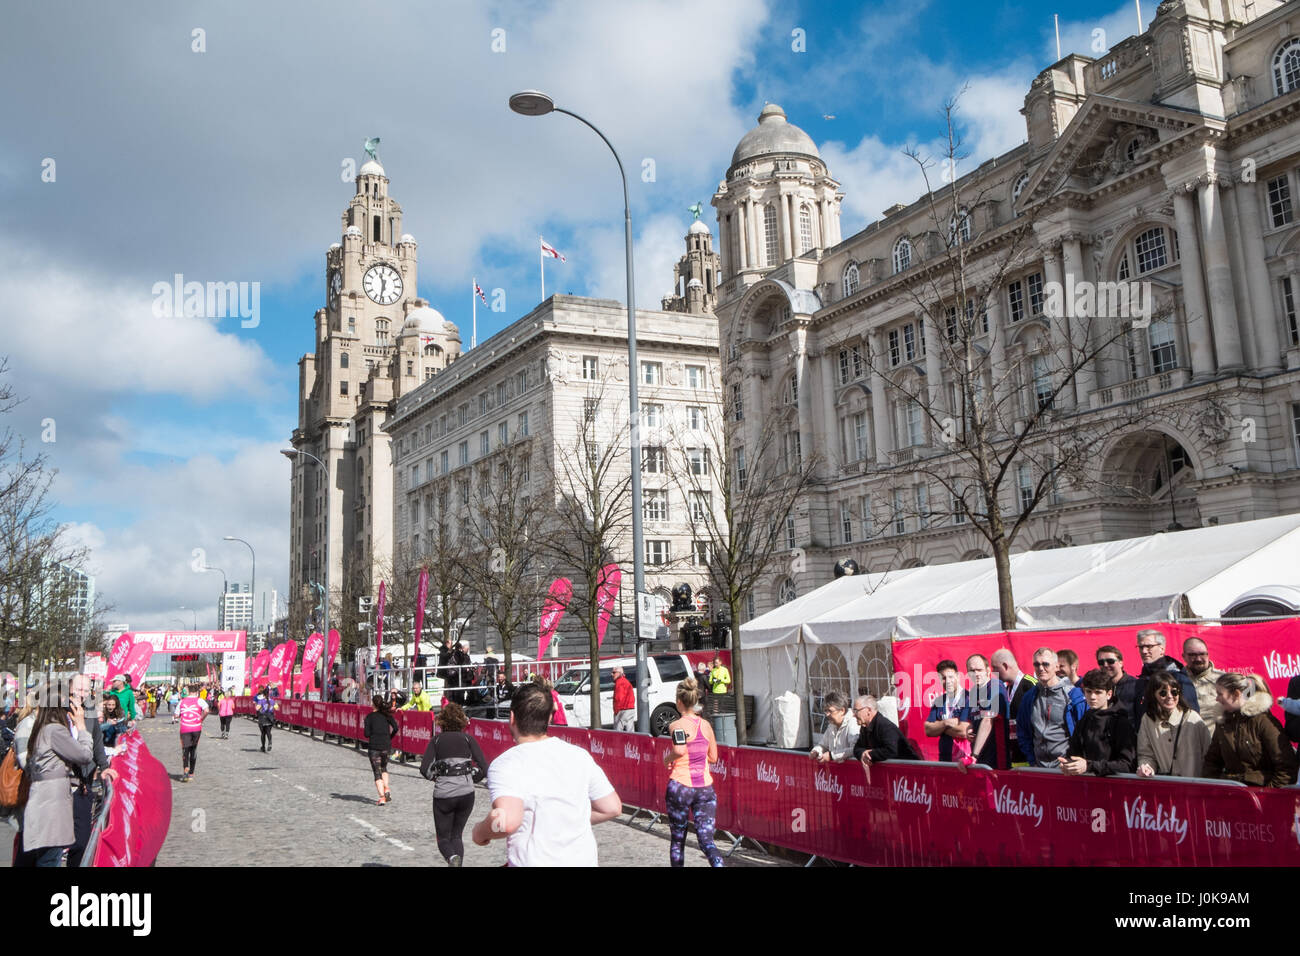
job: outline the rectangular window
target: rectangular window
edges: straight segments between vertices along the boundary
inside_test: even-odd
[[[666,540],[645,540],[645,564],[655,566],[667,564],[670,559],[670,542]]]
[[[1017,280],[1010,283],[1008,287],[1008,293],[1011,321],[1015,323],[1024,319],[1025,315],[1024,289],[1021,281]]]
[[[709,543],[706,541],[696,540],[692,542],[692,563],[697,566],[706,567],[709,563]]]
[[[899,332],[896,328],[888,331],[888,350],[891,367],[899,365],[901,361],[901,354],[899,344]]]
[[[840,526],[842,543],[847,544],[852,543],[853,539],[853,521],[850,505],[846,502],[841,502],[839,507],[840,515]]]
[[[868,540],[874,535],[874,528],[872,516],[871,503],[869,495],[864,495],[859,498],[859,507],[861,523],[861,532],[863,540]]]
[[[1047,358],[1041,355],[1033,356],[1032,365],[1034,390],[1037,409],[1041,410],[1053,406],[1053,386],[1051,373]]]
[[[413,487],[419,483],[419,465],[411,465],[410,482],[410,486]]]
[[[908,323],[903,326],[904,354],[906,360],[911,361],[916,357],[916,345],[914,324]]]
[[[796,524],[794,515],[787,515],[785,526],[786,536],[786,547],[792,550],[797,547],[796,530]]]
[[[341,380],[339,384],[339,392],[340,396],[347,396],[349,393],[349,384],[347,380]]]
[[[425,460],[425,480],[427,481],[432,479],[433,475],[433,461],[432,458]]]
[[[785,443],[785,460],[786,470],[797,470],[802,468],[801,447],[801,437],[798,431],[787,432]]]
[[[711,511],[711,493],[705,492],[692,491],[689,496],[690,500],[690,514],[693,521],[705,521]]]
[[[526,369],[517,373],[515,377],[516,383],[516,394],[522,394],[527,391],[528,383],[528,375]]]
[[[851,353],[853,368],[853,377],[856,379],[862,377],[863,373],[863,361],[860,347],[855,345],[850,349]]]
[[[468,403],[463,403],[458,408],[457,413],[458,427],[462,427],[467,424],[469,413],[469,407]]]
[[[662,367],[661,363],[647,362],[641,362],[642,378],[642,383],[646,385],[660,385],[662,381]]]
[[[868,454],[867,443],[867,417],[865,413],[855,413],[851,419],[853,443],[854,460],[865,460]]]
[[[743,421],[744,417],[742,395],[742,389],[740,385],[732,385],[731,391],[734,421]]]
[[[468,441],[463,441],[458,444],[458,465],[464,465],[468,463]]]
[[[644,494],[644,501],[643,510],[644,520],[648,522],[665,522],[669,520],[668,511],[668,498],[666,490],[647,490]]]
[[[480,457],[486,457],[490,452],[490,441],[489,432],[485,430],[480,433]]]
[[[924,441],[924,426],[922,418],[922,409],[920,403],[914,400],[909,400],[905,406],[906,424],[908,444],[912,446],[921,446]]]
[[[447,430],[447,415],[441,415],[438,421],[438,436],[440,437],[446,434]],[[426,436],[426,444],[428,440]]]
[[[529,433],[529,421],[528,412],[524,411],[518,415],[518,433],[519,437],[527,437]]]
[[[583,356],[582,361],[582,379],[588,381],[594,381],[598,379],[598,358],[595,356]]]
[[[1291,412],[1293,431],[1293,442],[1296,455],[1297,464],[1300,465],[1300,403],[1293,403],[1291,406]]]
[[[1163,320],[1152,321],[1148,329],[1149,342],[1152,370],[1156,374],[1172,370],[1177,366],[1176,345],[1174,331],[1171,323]]]
[[[734,453],[735,469],[735,474],[738,490],[742,492],[746,489],[747,481],[747,475],[744,448],[736,448]]]
[[[1292,345],[1300,345],[1300,328],[1297,323],[1295,294],[1290,277],[1282,277],[1282,287],[1284,311],[1287,319],[1289,333]]]
[[[462,505],[467,505],[469,502],[469,479],[461,479],[457,481],[458,496],[459,500]]]
[[[918,350],[920,356],[925,356],[927,348],[926,345],[925,320],[923,317],[917,324]]]
[[[526,486],[530,481],[530,458],[524,455],[519,462],[519,477],[522,484]]]
[[[440,466],[439,473],[446,474],[449,470],[449,455],[448,451],[444,450],[440,454]]]
[[[1019,505],[1022,513],[1029,510],[1033,503],[1034,490],[1030,466],[1024,462],[1017,466],[1017,484]]]
[[[643,428],[655,428],[660,427],[663,423],[663,406],[659,404],[646,404],[641,406]]]
[[[507,384],[503,381],[496,384],[496,405],[499,407],[505,404],[507,400]]]
[[[505,421],[498,424],[498,445],[503,446],[507,444],[509,440],[508,431],[508,425]]]
[[[1029,296],[1030,314],[1035,317],[1042,315],[1044,304],[1043,277],[1041,273],[1035,273],[1028,276],[1026,280]]]
[[[839,380],[841,385],[848,384],[850,373],[850,360],[848,350],[840,350],[838,354],[839,368]]]
[[[662,474],[666,472],[666,452],[663,446],[644,446],[642,450],[642,472],[652,474]]]
[[[707,475],[709,472],[709,453],[708,449],[702,448],[687,448],[687,455],[688,464],[691,474],[699,476]]]
[[[1058,505],[1062,502],[1059,490],[1057,465],[1053,456],[1046,459],[1046,467],[1049,477],[1049,503],[1052,505]]]
[[[919,527],[922,529],[928,528],[930,519],[929,490],[927,485],[919,485],[915,487],[916,510],[918,515]]]
[[[592,424],[596,420],[599,409],[599,398],[584,398],[583,421],[584,426]]]
[[[487,392],[482,392],[478,397],[478,414],[481,416],[486,414],[487,408]]]
[[[1289,178],[1287,174],[1283,175],[1268,181],[1267,185],[1270,214],[1273,228],[1277,228],[1290,224],[1293,220],[1292,206],[1290,192]]]
[[[420,509],[420,500],[417,496],[411,499],[411,507],[410,505],[412,523],[415,523],[419,521]]]
[[[956,307],[946,307],[945,314],[946,333],[949,342],[954,344],[957,340],[958,333],[957,312]]]
[[[967,517],[963,504],[964,499],[960,489],[954,489],[952,496],[951,508],[952,516],[952,524],[957,525],[966,523]]]
[[[690,430],[702,430],[704,426],[704,408],[696,406],[692,406],[687,409],[688,426]]]
[[[705,372],[705,368],[701,366],[687,365],[686,368],[687,386],[692,389],[699,389],[704,387]]]
[[[905,534],[907,531],[907,519],[905,507],[904,491],[899,488],[894,490],[893,495],[893,509],[894,513],[893,522],[893,529],[895,534]]]

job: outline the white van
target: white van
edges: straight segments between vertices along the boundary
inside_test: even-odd
[[[679,716],[675,705],[677,684],[692,674],[687,658],[681,654],[659,654],[648,657],[649,686],[646,693],[650,711],[651,734],[657,736],[665,734],[668,726]],[[569,725],[590,727],[590,668],[587,664],[570,668],[555,684],[555,690],[564,708]],[[601,707],[600,726],[607,729],[613,725],[613,668],[620,665],[635,689],[638,685],[635,657],[626,657],[599,661]]]

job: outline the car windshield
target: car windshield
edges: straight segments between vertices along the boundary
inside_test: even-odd
[[[588,668],[571,668],[555,684],[554,689],[558,695],[572,695],[578,693],[588,678]]]

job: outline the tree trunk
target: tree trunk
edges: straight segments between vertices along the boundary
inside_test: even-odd
[[[600,701],[600,683],[599,650],[597,637],[596,620],[589,615],[587,626],[589,640],[590,688],[590,699],[591,715],[589,721],[589,727],[593,730],[598,730],[602,728]]]
[[[1016,626],[1016,617],[1011,572],[1009,546],[1006,538],[999,536],[992,542],[997,578],[1001,624],[1003,630],[1014,630]]]
[[[746,746],[748,742],[743,684],[743,672],[739,634],[739,605],[737,601],[730,606],[731,617],[731,669],[733,681],[733,691],[736,696],[736,737],[738,746]]]

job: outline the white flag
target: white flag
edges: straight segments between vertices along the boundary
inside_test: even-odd
[[[565,256],[560,253],[559,251],[543,240],[539,239],[541,246],[541,251],[546,254],[563,262],[567,261]]]

